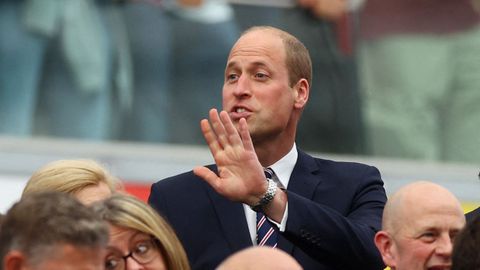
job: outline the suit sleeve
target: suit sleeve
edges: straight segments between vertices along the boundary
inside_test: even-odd
[[[386,197],[383,182],[377,169],[369,166],[363,166],[360,175],[356,174],[347,182],[341,182],[340,186],[335,188],[334,195],[330,195],[329,207],[322,199],[322,195],[316,195],[311,200],[287,190],[289,214],[284,236],[294,244],[312,257],[338,268],[353,269],[383,269],[384,265],[380,255],[374,243],[374,235],[381,227],[381,219]],[[335,208],[337,202],[348,206],[341,209]],[[350,185],[344,190],[354,189],[350,192],[342,192],[342,187],[346,184]],[[352,198],[346,198],[352,194]]]

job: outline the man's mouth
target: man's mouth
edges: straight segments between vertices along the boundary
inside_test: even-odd
[[[246,118],[247,119],[252,113],[252,111],[245,107],[241,106],[237,106],[231,109],[230,116],[233,121],[237,121],[242,118]]]
[[[244,108],[239,108],[241,107],[235,109],[236,114],[237,113],[241,113],[246,112],[246,109]]]

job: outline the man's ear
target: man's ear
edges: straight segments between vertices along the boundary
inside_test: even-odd
[[[396,266],[396,248],[394,244],[393,240],[389,234],[385,231],[378,231],[375,236],[374,241],[377,248],[381,254],[383,260],[386,265],[394,269]]]
[[[297,82],[293,88],[295,97],[295,101],[294,106],[295,108],[300,109],[304,108],[308,100],[309,96],[310,87],[308,82],[306,79],[302,78]]]
[[[24,268],[26,265],[27,259],[23,253],[19,251],[15,250],[11,251],[10,251],[4,256],[3,261],[3,269],[6,270],[17,270],[26,269]]]

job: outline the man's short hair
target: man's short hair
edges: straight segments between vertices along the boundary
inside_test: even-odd
[[[310,86],[312,85],[312,63],[310,55],[308,50],[302,42],[294,36],[287,32],[277,28],[269,26],[255,26],[246,30],[242,35],[258,30],[267,30],[271,31],[279,36],[283,42],[285,50],[286,60],[285,58],[286,63],[285,64],[288,71],[289,79],[290,86],[293,87],[299,80],[303,78],[307,80]]]
[[[82,204],[71,195],[58,192],[46,192],[33,194],[26,196],[12,206],[4,217],[0,231],[0,258],[4,258],[7,253],[14,250],[22,252],[28,258],[29,262],[35,265],[47,258],[50,251],[60,244],[69,244],[77,247],[94,248],[102,248],[106,246],[108,242],[108,225],[88,207]],[[0,263],[0,269],[4,268]]]

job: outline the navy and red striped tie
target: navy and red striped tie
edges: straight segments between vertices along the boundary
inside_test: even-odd
[[[270,222],[263,213],[257,211],[257,221],[256,225],[257,233],[257,246],[270,246],[274,248],[277,246],[278,234],[278,227]],[[272,179],[274,175],[274,171],[267,167],[264,171],[267,178]]]

